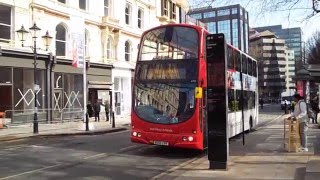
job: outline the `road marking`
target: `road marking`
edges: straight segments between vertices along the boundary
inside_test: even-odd
[[[120,153],[123,152],[131,150],[136,148],[142,145],[133,145],[128,147],[122,148],[120,149]]]
[[[82,159],[86,160],[98,157],[106,156],[110,154],[107,153],[101,153],[99,154],[93,155],[91,156],[85,157]]]
[[[257,128],[255,129],[258,130],[268,125],[276,120],[277,120],[284,115],[280,115],[272,120],[270,120],[270,121],[266,123],[261,126],[260,126]]]
[[[7,151],[19,149],[25,147],[29,146],[27,145],[29,144],[23,144],[21,145],[9,146],[4,149],[1,150],[3,151]]]
[[[199,158],[203,157],[203,154],[202,154],[198,156],[181,164],[171,168],[168,170],[159,174],[158,175],[151,178],[150,180],[154,180],[162,178],[164,176],[174,172],[178,169],[183,167],[197,160],[197,159],[201,159]]]
[[[58,164],[50,166],[49,166],[42,168],[30,171],[29,171],[22,173],[14,175],[1,178],[0,179],[1,180],[9,179],[12,178],[28,174],[35,173],[33,172],[38,172],[44,170],[56,167],[61,165],[63,164]]]

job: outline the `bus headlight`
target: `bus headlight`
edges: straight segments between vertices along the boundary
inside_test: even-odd
[[[139,137],[141,137],[141,133],[138,132],[137,135]]]
[[[187,137],[183,136],[182,139],[183,141],[187,141]]]
[[[137,136],[138,133],[137,132],[133,132],[132,134],[133,136]]]
[[[188,139],[190,142],[194,140],[195,139],[191,136],[189,136]]]

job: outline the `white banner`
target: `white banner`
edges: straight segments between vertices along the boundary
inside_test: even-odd
[[[80,17],[75,16],[71,16],[70,21],[71,19],[71,38],[69,46],[69,54],[72,56],[70,57],[72,60],[72,66],[79,68],[83,68],[84,60],[84,42],[85,38],[84,31],[85,31],[84,24],[84,19]]]

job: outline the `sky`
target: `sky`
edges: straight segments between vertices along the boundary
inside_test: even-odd
[[[274,25],[282,25],[283,28],[301,27],[302,31],[302,40],[305,41],[312,36],[313,32],[320,31],[320,13],[315,15],[311,16],[313,12],[312,7],[312,0],[300,0],[289,10],[290,8],[296,0],[291,0],[292,4],[288,3],[278,5],[275,3],[284,0],[214,0],[213,4],[211,0],[189,0],[189,4],[194,7],[202,7],[210,5],[214,7],[218,7],[235,4],[239,4],[246,9],[249,13],[249,23],[250,27],[254,27]],[[277,5],[277,8],[274,7]]]

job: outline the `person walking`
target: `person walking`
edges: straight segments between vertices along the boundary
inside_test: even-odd
[[[100,104],[97,100],[96,103],[94,105],[94,109],[95,119],[95,123],[98,119],[98,123],[100,120],[100,116],[99,116],[101,108],[100,110]]]
[[[311,122],[317,124],[318,122],[317,123],[318,114],[320,110],[319,109],[319,104],[318,95],[314,95],[316,96],[312,99],[311,103],[311,107],[314,113],[314,117],[312,119],[313,122]]]
[[[106,100],[104,104],[105,106],[106,120],[107,121],[109,121],[110,105],[110,104],[108,100]]]
[[[294,101],[296,102],[293,113],[291,113],[291,118],[299,121],[299,131],[301,146],[299,150],[303,152],[307,152],[308,150],[307,145],[307,141],[308,119],[309,119],[307,113],[307,105],[305,101],[304,102],[303,97],[298,94],[295,94],[294,97]]]
[[[261,98],[260,97],[259,102],[261,109],[263,109],[264,100]]]

